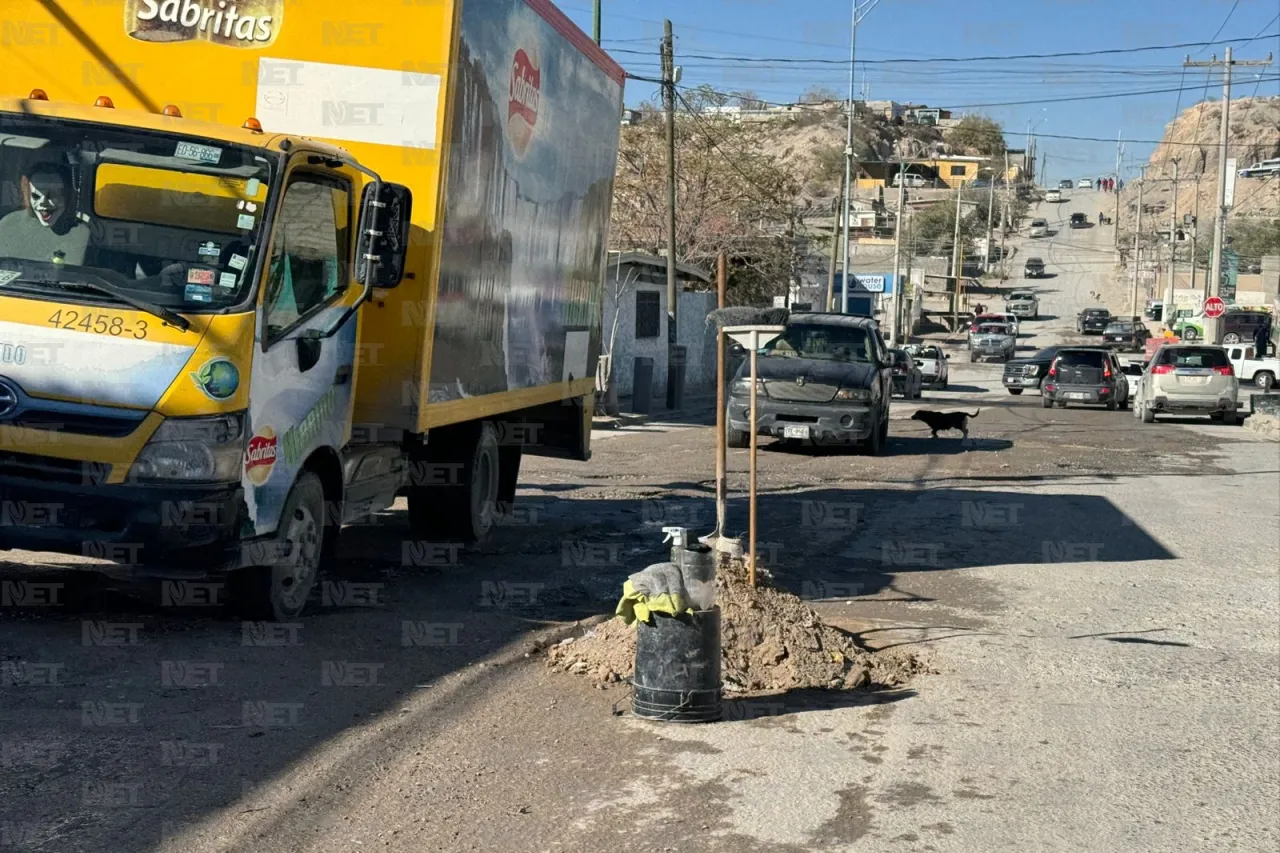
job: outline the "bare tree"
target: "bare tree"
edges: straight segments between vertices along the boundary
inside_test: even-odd
[[[605,378],[604,406],[606,415],[617,416],[619,412],[616,377],[616,360],[615,355],[617,335],[622,311],[623,298],[631,292],[639,276],[635,268],[629,268],[625,276],[621,275],[620,263],[612,278],[608,279],[607,296],[615,309],[605,352],[608,357]]]

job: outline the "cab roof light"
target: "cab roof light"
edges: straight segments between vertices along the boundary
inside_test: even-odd
[[[104,95],[97,98],[94,103],[94,107],[99,107],[113,109],[114,105],[110,97]]]
[[[242,128],[257,133],[262,133],[263,131],[262,125],[258,119],[254,117],[248,117],[242,125]]]
[[[46,91],[45,90],[38,88],[33,88],[30,92],[27,99],[30,100],[34,100],[49,101]]]
[[[163,107],[162,114],[166,116],[181,118],[182,114],[179,108],[176,105],[170,104]]]

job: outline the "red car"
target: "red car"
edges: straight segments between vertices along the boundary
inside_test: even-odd
[[[971,333],[977,332],[979,326],[985,323],[1005,323],[1005,315],[999,314],[984,313],[976,316],[970,320],[968,330]]]

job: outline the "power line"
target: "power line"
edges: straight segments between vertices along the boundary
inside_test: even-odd
[[[1119,48],[1034,54],[995,55],[962,57],[900,58],[858,60],[865,65],[917,64],[926,63],[957,63],[1046,59],[1129,54],[1145,52],[1207,47],[1217,44],[1245,43],[1256,40],[1256,36],[1251,39],[1243,37],[1218,41],[1197,42],[1147,46],[1130,48]],[[694,59],[728,61],[741,63],[758,62],[785,64],[799,63],[806,64],[825,64],[847,66],[850,61],[843,59],[807,58],[799,57],[755,57],[707,54],[683,54],[682,59]],[[649,52],[630,49],[619,49],[613,52],[649,55]]]

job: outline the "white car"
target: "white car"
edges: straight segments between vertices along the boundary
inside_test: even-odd
[[[911,344],[903,347],[915,361],[922,374],[922,384],[930,389],[945,389],[948,384],[949,374],[948,363],[949,355],[943,353],[939,347],[932,345]]]
[[[1062,194],[1060,189],[1054,188],[1046,191],[1045,196],[1045,202],[1057,203],[1062,201]]]
[[[1019,315],[1012,313],[992,313],[988,315],[999,319],[992,322],[1002,322],[1008,325],[1013,335],[1017,337],[1020,331],[1020,324]]]
[[[1139,395],[1144,369],[1143,365],[1139,362],[1131,362],[1122,362],[1122,368],[1129,387],[1129,400],[1136,400]]]
[[[931,186],[931,181],[927,178],[921,175],[909,173],[904,174],[900,172],[893,177],[892,186],[897,187],[904,184],[909,188],[925,188]]]
[[[1084,189],[1093,189],[1093,180],[1085,178],[1087,179],[1079,179],[1077,183],[1077,188]]]
[[[1030,226],[1030,236],[1034,238],[1047,236],[1048,232],[1048,223],[1046,219],[1040,218],[1036,218],[1031,221]]]

